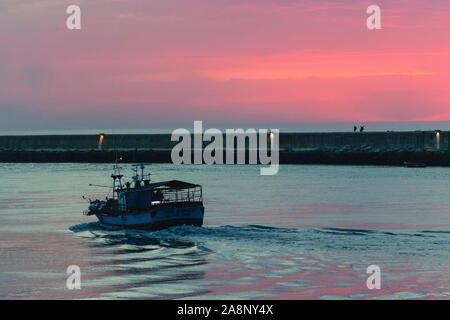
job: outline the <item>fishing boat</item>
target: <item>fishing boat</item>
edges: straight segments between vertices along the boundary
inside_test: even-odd
[[[89,208],[83,213],[87,216],[95,215],[103,227],[107,229],[135,229],[156,230],[174,226],[187,225],[202,226],[204,214],[201,185],[175,180],[152,183],[150,179],[150,174],[144,174],[145,164],[135,166],[135,174],[130,181],[122,183],[121,165],[115,164],[111,176],[113,180],[112,193],[112,198],[89,200]],[[138,167],[141,167],[141,175],[138,174]]]

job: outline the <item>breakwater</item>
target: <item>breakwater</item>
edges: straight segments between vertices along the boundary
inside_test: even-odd
[[[450,165],[450,131],[415,131],[413,132],[314,133],[280,133],[279,138],[280,163],[291,164],[341,164],[372,165],[402,165],[404,161],[421,161],[431,165],[445,166]],[[0,136],[0,162],[114,162],[117,157],[122,157],[123,162],[171,162],[171,150],[179,141],[171,141],[171,134],[138,134],[104,135],[102,139],[100,135],[41,135],[19,136]],[[210,142],[203,142],[204,148]]]

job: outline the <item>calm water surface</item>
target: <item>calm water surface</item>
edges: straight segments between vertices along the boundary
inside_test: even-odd
[[[97,223],[95,217],[84,217],[81,212],[88,206],[80,196],[106,196],[107,190],[99,187],[88,187],[88,183],[109,184],[110,165],[84,164],[0,164],[0,299],[100,298],[151,299],[183,298],[234,299],[344,299],[391,298],[450,299],[450,168],[409,169],[394,167],[345,166],[281,166],[278,176],[259,176],[259,166],[177,166],[169,164],[156,164],[150,167],[155,181],[169,179],[187,180],[203,185],[206,214],[204,228],[178,227],[156,232],[136,231],[104,231]],[[66,270],[69,265],[80,265],[82,276],[81,290],[66,290]],[[368,290],[366,286],[366,268],[373,263],[381,268],[381,290]],[[125,166],[125,175],[132,176],[131,166]]]

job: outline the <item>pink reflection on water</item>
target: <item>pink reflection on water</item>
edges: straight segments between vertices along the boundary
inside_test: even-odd
[[[260,263],[260,270],[253,270],[245,263],[234,263],[225,267],[211,269],[207,271],[205,277],[224,281],[224,285],[211,290],[209,294],[214,295],[240,295],[252,292],[257,292],[260,299],[304,299],[308,300],[317,299],[371,299],[375,298],[384,299],[448,299],[450,295],[449,291],[450,283],[449,277],[442,277],[438,270],[419,270],[402,265],[398,266],[394,265],[390,269],[389,261],[384,261],[381,270],[381,290],[371,290],[366,287],[366,280],[370,275],[366,273],[366,265],[356,264],[335,264],[319,260],[313,256],[307,257],[276,257],[281,262],[275,267],[264,267],[265,258],[261,258],[256,261],[252,261],[252,265]]]

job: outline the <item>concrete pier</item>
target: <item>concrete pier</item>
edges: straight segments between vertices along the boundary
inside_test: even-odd
[[[415,131],[413,132],[314,133],[280,133],[280,163],[339,164],[400,165],[405,161],[423,161],[430,165],[450,165],[450,131]],[[104,135],[99,150],[100,132],[99,135],[41,135],[19,136],[0,136],[0,162],[113,162],[117,156],[121,156],[124,162],[171,162],[170,154],[173,147],[179,142],[171,140],[171,134],[144,134]],[[204,141],[204,146],[210,143]]]

